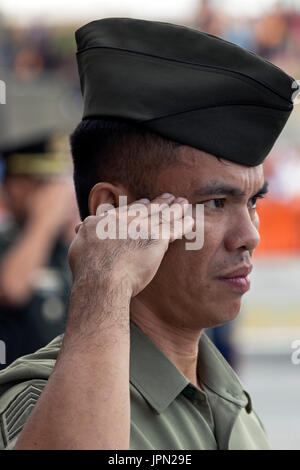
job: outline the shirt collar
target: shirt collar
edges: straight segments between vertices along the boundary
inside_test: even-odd
[[[164,411],[187,386],[193,386],[189,381],[152,340],[130,319],[131,348],[130,351],[130,381],[157,412],[160,413]],[[245,407],[249,414],[251,410],[251,400],[249,395],[244,389],[239,379],[231,367],[206,334],[202,332],[199,343],[198,368],[198,374],[200,379],[208,388],[221,397],[241,407]]]

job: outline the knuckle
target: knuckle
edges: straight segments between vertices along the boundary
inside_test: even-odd
[[[83,220],[82,224],[85,225],[89,224],[93,219],[94,221],[94,216],[90,215],[88,216]]]

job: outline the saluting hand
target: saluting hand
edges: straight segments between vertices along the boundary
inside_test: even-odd
[[[75,227],[76,235],[69,249],[68,259],[73,275],[74,282],[93,280],[97,283],[104,279],[120,284],[124,282],[129,289],[132,297],[142,291],[155,275],[170,243],[177,239],[180,235],[184,235],[192,230],[194,219],[190,216],[186,216],[184,224],[173,223],[184,218],[188,201],[183,198],[175,199],[174,194],[166,197],[162,195],[150,201],[146,200],[135,201],[127,206],[122,206],[99,215],[89,216],[81,223]],[[109,223],[112,218],[116,218],[116,225],[121,228],[122,233],[128,233],[127,229],[137,216],[130,215],[130,207],[140,202],[146,208],[145,216],[139,217],[139,224],[140,230],[147,234],[146,238],[131,239],[129,234],[125,239],[99,239],[97,235],[97,223]],[[154,214],[158,213],[159,217],[153,219]],[[159,233],[160,237],[155,239],[155,234]],[[169,211],[173,214],[168,220]],[[166,225],[170,223],[168,231]],[[156,231],[160,228],[160,232]]]

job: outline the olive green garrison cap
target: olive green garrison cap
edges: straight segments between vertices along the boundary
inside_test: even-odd
[[[104,118],[121,118],[131,120],[164,137],[247,166],[254,166],[262,163],[270,151],[286,123],[293,108],[293,97],[299,88],[295,80],[278,67],[241,47],[217,37],[191,28],[168,23],[129,18],[105,18],[87,24],[76,31],[77,58],[84,103],[83,119]]]

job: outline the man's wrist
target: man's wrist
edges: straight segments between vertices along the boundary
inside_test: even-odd
[[[106,272],[100,270],[99,272],[95,272],[91,271],[81,276],[77,276],[73,277],[73,283],[71,291],[71,295],[75,296],[80,292],[82,296],[86,293],[89,295],[94,295],[96,299],[100,293],[106,298],[110,297],[117,302],[122,301],[125,303],[130,302],[132,295],[132,289],[129,280],[117,274],[112,271]]]
[[[99,274],[98,279],[77,279],[73,284],[70,296],[69,308],[66,329],[66,333],[75,337],[79,334],[88,337],[92,337],[96,338],[101,330],[107,329],[118,332],[122,330],[127,334],[129,331],[129,317],[131,294],[132,292],[128,283],[120,280],[117,284],[109,277],[103,280]]]

